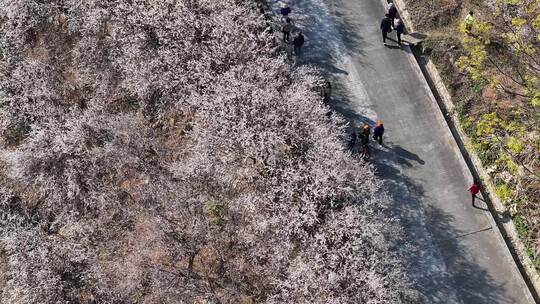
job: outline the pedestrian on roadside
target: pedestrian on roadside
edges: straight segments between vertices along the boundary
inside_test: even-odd
[[[480,188],[479,183],[476,179],[474,180],[472,186],[467,190],[471,193],[472,201],[472,206],[475,207],[474,205],[476,196],[480,191]]]
[[[353,151],[355,147],[357,139],[357,136],[354,130],[353,130],[350,136],[349,142],[348,144],[349,150]]]
[[[291,23],[291,19],[287,17],[285,22],[282,27],[283,39],[286,42],[290,41],[289,40],[292,24]]]
[[[388,6],[388,13],[390,20],[391,18],[392,24],[392,25],[394,24],[394,20],[396,17],[398,12],[396,7],[391,1]]]
[[[378,120],[376,125],[374,129],[373,136],[374,140],[378,140],[379,145],[382,145],[382,140],[384,132],[384,126],[381,120]]]
[[[294,39],[293,41],[294,47],[294,51],[297,56],[301,55],[301,49],[304,43],[304,37],[301,31],[300,31]]]
[[[389,14],[385,14],[385,16],[382,20],[381,23],[380,28],[382,32],[383,40],[383,44],[386,45],[387,34],[391,32],[392,31],[391,26],[392,28],[392,21],[389,16]]]
[[[370,154],[369,147],[369,139],[371,131],[369,124],[365,123],[364,124],[359,134],[359,136],[361,140],[361,144],[360,153],[366,162],[369,158]]]
[[[364,123],[364,124],[361,131],[361,140],[362,146],[368,146],[369,142],[369,138],[371,133],[371,128],[368,123]]]
[[[326,79],[323,93],[323,101],[324,103],[328,103],[330,101],[331,93],[332,88],[331,83],[328,79]]]
[[[285,3],[281,2],[280,14],[281,14],[283,18],[286,18],[291,12],[291,8]]]
[[[475,21],[474,12],[471,10],[467,16],[466,16],[464,20],[465,26],[465,30],[467,34],[470,34]]]
[[[402,42],[401,40],[401,36],[404,32],[404,24],[402,20],[398,18],[395,20],[394,27],[394,28],[396,31],[398,43],[401,47]]]

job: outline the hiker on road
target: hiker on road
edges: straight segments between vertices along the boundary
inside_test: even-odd
[[[291,19],[287,17],[285,22],[282,27],[283,38],[284,42],[288,42],[289,40],[292,25],[291,23]]]
[[[396,31],[398,43],[401,47],[401,36],[404,32],[404,24],[402,20],[398,18],[396,20],[395,18],[394,28]]]
[[[353,130],[350,136],[349,142],[348,144],[349,150],[353,151],[355,147],[357,139],[357,136],[354,130]]]
[[[381,23],[380,28],[382,32],[383,40],[383,44],[387,46],[386,41],[388,33],[392,31],[391,26],[392,28],[392,21],[389,16],[389,14],[385,14],[385,16],[382,20]]]
[[[382,145],[382,140],[384,132],[384,126],[382,122],[383,121],[378,120],[375,128],[374,129],[373,136],[374,140],[378,140],[379,145]]]
[[[281,4],[280,13],[281,14],[283,18],[285,18],[291,13],[291,9],[287,4],[282,2]]]
[[[396,7],[393,3],[389,3],[388,9],[388,13],[390,20],[391,18],[392,24],[394,24],[394,20],[396,17],[398,12]]]
[[[331,82],[327,79],[326,78],[323,94],[323,102],[327,104],[330,100],[332,87]]]
[[[304,37],[302,34],[302,32],[299,32],[293,41],[294,47],[294,51],[296,55],[300,55],[301,53],[301,49],[304,43]]]
[[[368,160],[370,155],[369,146],[369,139],[371,132],[371,130],[369,124],[365,123],[364,124],[360,132],[359,136],[361,139],[361,145],[360,154],[362,155],[364,160],[366,161]]]
[[[369,139],[371,132],[371,128],[368,123],[364,123],[360,134],[361,138],[361,142],[363,146],[367,146],[369,143]]]
[[[467,190],[471,193],[472,201],[472,206],[475,207],[475,204],[474,206],[476,195],[480,192],[480,188],[479,183],[477,180],[474,180],[472,186]]]

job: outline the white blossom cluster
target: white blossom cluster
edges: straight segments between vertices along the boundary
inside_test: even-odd
[[[418,303],[404,275],[400,259],[393,249],[399,230],[385,210],[387,200],[370,166],[354,158],[343,148],[343,121],[329,116],[318,92],[323,82],[313,68],[292,68],[284,58],[275,55],[275,46],[261,18],[248,1],[234,0],[0,0],[0,45],[2,53],[0,83],[0,247],[0,303]]]

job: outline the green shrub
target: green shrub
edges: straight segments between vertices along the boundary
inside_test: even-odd
[[[521,239],[527,239],[530,235],[531,232],[528,225],[522,217],[518,215],[517,215],[512,218],[512,219],[516,228],[516,230]]]
[[[509,185],[505,183],[502,183],[495,186],[495,192],[498,197],[504,202],[508,202],[512,197],[513,196],[513,192]]]
[[[492,112],[494,113],[484,114],[478,123],[476,127],[476,135],[479,136],[490,135],[494,133],[495,129],[495,127],[499,124],[500,120],[497,114],[498,113]]]
[[[503,154],[494,162],[501,171],[507,171],[511,173],[515,173],[517,172],[519,168],[518,166],[511,158],[504,154]]]
[[[497,150],[492,148],[492,143],[489,141],[481,140],[477,140],[475,144],[473,146],[474,150],[477,152],[479,157],[481,161],[484,166],[489,166],[493,164],[498,160],[499,156],[498,152]]]
[[[480,81],[475,81],[473,85],[473,91],[477,94],[483,93],[482,92],[485,87],[486,87],[487,83],[487,82],[479,80]]]
[[[462,127],[467,134],[475,139],[474,135],[474,120],[469,116],[460,113],[460,115],[459,116]]]
[[[206,202],[206,206],[207,212],[210,217],[212,222],[216,225],[220,225],[223,221],[223,216],[224,206],[218,203],[213,201]]]
[[[514,137],[510,137],[507,142],[506,145],[509,150],[514,153],[517,154],[523,151],[525,144],[523,141]]]

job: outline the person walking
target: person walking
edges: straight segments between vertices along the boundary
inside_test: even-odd
[[[401,36],[404,32],[404,24],[402,20],[398,18],[396,20],[395,18],[394,28],[396,31],[398,43],[398,45],[402,46]]]
[[[285,22],[282,27],[283,39],[285,42],[289,42],[290,33],[292,25],[291,23],[291,19],[287,17]]]
[[[283,18],[287,18],[287,17],[291,12],[291,8],[285,3],[281,2],[280,14],[281,14]]]
[[[368,123],[364,123],[364,124],[361,131],[361,142],[363,146],[367,146],[369,143],[369,139],[371,132],[371,128]]]
[[[385,16],[382,20],[381,23],[380,28],[382,32],[383,40],[383,44],[386,45],[387,34],[392,31],[391,26],[392,28],[392,22],[389,16],[389,14],[385,14]]]
[[[384,132],[384,126],[382,122],[383,121],[378,120],[376,125],[374,129],[373,136],[374,140],[378,140],[379,145],[382,145],[382,140]]]
[[[331,83],[328,79],[325,79],[325,85],[323,89],[323,102],[327,104],[330,101],[331,93],[332,88]]]
[[[392,24],[394,24],[394,20],[396,17],[398,13],[396,6],[391,2],[388,6],[388,13],[390,20],[391,18]]]
[[[353,130],[350,136],[349,142],[348,144],[349,150],[353,151],[356,145],[357,137],[357,136],[354,130]]]
[[[370,153],[369,152],[369,138],[371,133],[371,129],[369,125],[370,124],[365,123],[364,124],[360,132],[361,144],[361,154],[362,154],[366,157],[368,157]]]
[[[474,182],[468,190],[471,194],[472,200],[472,206],[475,207],[475,201],[476,195],[480,192],[480,188],[479,183],[476,179],[472,181]]]
[[[295,37],[293,41],[294,47],[294,51],[296,55],[300,55],[301,53],[301,49],[304,43],[304,37],[302,33],[303,32],[298,32],[297,36]]]

